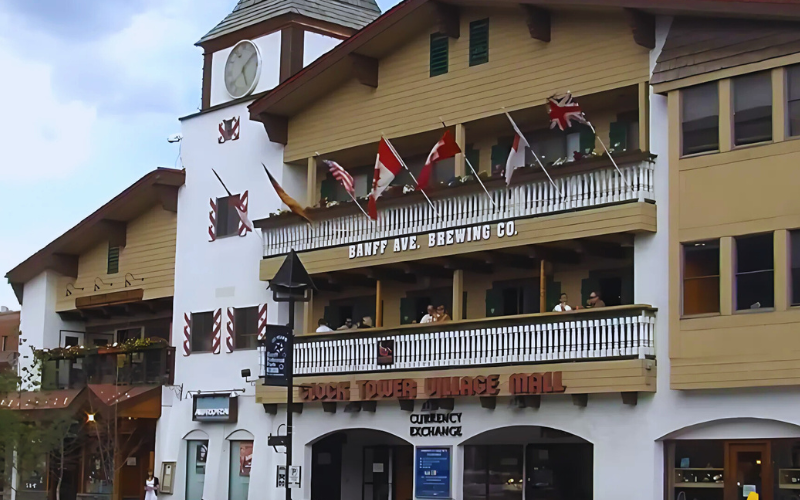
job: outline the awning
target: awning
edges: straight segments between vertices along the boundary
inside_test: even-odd
[[[88,387],[105,405],[110,406],[118,404],[125,403],[153,390],[158,389],[160,385],[126,386],[120,386],[112,384],[89,384]]]
[[[89,384],[89,389],[105,406],[117,406],[117,415],[123,418],[127,417],[134,418],[161,418],[161,385],[125,386],[116,386],[112,384]]]
[[[7,409],[28,411],[33,410],[67,409],[77,398],[83,389],[66,389],[64,390],[42,391],[26,391],[8,394],[0,397],[0,407]]]

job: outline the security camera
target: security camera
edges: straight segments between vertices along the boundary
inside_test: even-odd
[[[243,369],[242,368],[241,373],[242,378],[246,378],[245,379],[251,376],[251,370],[249,369]]]
[[[177,143],[181,141],[183,137],[179,132],[178,134],[174,134],[169,136],[168,139],[167,139],[169,143]]]

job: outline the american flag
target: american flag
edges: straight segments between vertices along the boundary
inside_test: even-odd
[[[587,123],[580,106],[573,100],[572,94],[568,93],[562,96],[553,96],[548,99],[548,103],[549,113],[551,121],[550,128],[553,129],[557,127],[563,131],[572,126],[572,120],[581,123]]]
[[[328,166],[329,170],[333,176],[352,197],[355,197],[354,184],[354,179],[343,167],[334,161],[327,160],[323,160],[323,163]]]

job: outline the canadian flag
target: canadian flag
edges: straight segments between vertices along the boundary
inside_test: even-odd
[[[447,130],[439,141],[432,150],[418,178],[417,187],[421,190],[427,188],[433,168],[438,161],[449,159],[462,152],[460,148],[454,139],[451,133]]]
[[[506,165],[505,174],[507,185],[509,185],[514,171],[516,169],[526,165],[525,157],[526,153],[526,148],[530,147],[526,140],[511,117],[507,115],[515,131],[515,135],[510,153]]]
[[[377,210],[376,201],[390,184],[402,168],[402,161],[399,157],[394,149],[386,139],[382,138],[380,142],[375,166],[372,190],[369,198],[368,211],[370,218],[377,221]]]

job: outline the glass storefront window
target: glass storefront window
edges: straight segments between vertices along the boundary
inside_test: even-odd
[[[229,500],[247,500],[248,496],[250,477],[252,465],[253,451],[253,441],[230,441],[230,448],[229,490]]]
[[[187,466],[186,481],[186,500],[202,500],[206,470],[206,466],[208,455],[208,440],[193,440],[187,442],[187,458],[186,462]]]
[[[523,445],[492,445],[490,446],[464,446],[464,467],[463,494],[465,500],[523,500]]]

